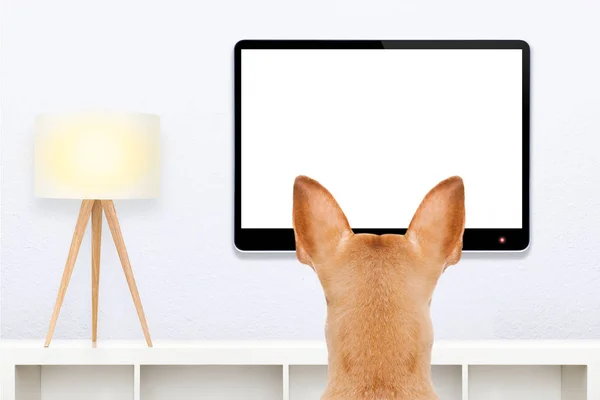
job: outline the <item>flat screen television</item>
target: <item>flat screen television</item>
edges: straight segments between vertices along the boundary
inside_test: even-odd
[[[514,40],[409,41],[395,40],[242,40],[235,45],[235,209],[234,244],[240,251],[294,251],[295,247],[292,225],[292,190],[295,176],[307,175],[323,184],[339,202],[355,232],[403,234],[420,202],[429,190],[447,177],[458,175],[464,179],[466,200],[465,251],[523,251],[530,245],[529,199],[530,51],[526,42]]]

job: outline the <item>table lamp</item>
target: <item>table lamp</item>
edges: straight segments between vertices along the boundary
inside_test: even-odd
[[[83,112],[81,113],[37,116],[35,122],[35,193],[37,197],[48,198],[82,199],[81,205],[45,343],[45,347],[49,347],[88,222],[92,219],[92,343],[95,347],[97,339],[98,302],[102,221],[103,211],[106,217],[143,331],[147,345],[153,347],[141,301],[113,202],[117,199],[155,198],[159,195],[160,121],[158,116],[146,114],[98,112]]]

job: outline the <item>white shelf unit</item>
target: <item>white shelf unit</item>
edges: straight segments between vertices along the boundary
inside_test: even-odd
[[[323,342],[274,342],[270,341],[238,342],[156,342],[154,348],[146,348],[142,342],[102,342],[94,349],[88,341],[55,341],[46,349],[41,341],[1,341],[0,346],[0,400],[190,400],[194,399],[229,400],[318,400],[325,386],[326,378],[327,351]],[[586,341],[461,341],[457,342],[439,342],[434,345],[432,374],[435,386],[442,400],[600,400],[600,342]]]

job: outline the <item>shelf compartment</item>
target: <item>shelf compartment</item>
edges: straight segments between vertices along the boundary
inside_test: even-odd
[[[327,381],[327,366],[319,365],[303,365],[293,366],[293,365],[289,367],[289,387],[290,400],[299,400],[320,399],[326,387]]]
[[[132,400],[134,391],[133,366],[124,365],[116,366],[85,366],[71,365],[67,366],[55,365],[38,366],[34,365],[18,365],[15,370],[16,384],[16,400]]]
[[[436,392],[440,399],[447,400],[462,400],[462,365],[453,366],[455,365],[434,365],[432,368],[432,379]]]
[[[283,395],[283,366],[259,366],[255,365],[239,366],[204,365],[200,366],[174,366],[142,365],[140,371],[140,400],[163,400],[167,399],[188,400],[206,399],[217,400],[243,399],[248,400],[281,400]]]
[[[520,365],[508,366],[479,365],[469,367],[469,400],[503,400],[507,399],[516,400],[542,399],[547,400],[587,400],[587,366],[557,366],[553,365],[533,366]]]
[[[327,381],[327,367],[319,365],[300,365],[296,366],[292,365],[290,368],[289,378],[290,386],[290,400],[298,400],[319,399],[325,389]],[[432,378],[437,392],[440,397],[445,400],[461,400],[462,394],[462,366],[432,366]]]

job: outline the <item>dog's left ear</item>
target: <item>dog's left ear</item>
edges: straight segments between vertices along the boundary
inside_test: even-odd
[[[459,177],[455,176],[441,182],[428,193],[417,210],[407,230],[406,237],[417,246],[424,255],[438,260],[443,263],[443,268],[456,264],[461,259],[465,221],[465,200],[463,180]]]
[[[345,238],[353,234],[345,215],[332,195],[318,182],[305,176],[299,176],[295,179],[293,194],[293,222],[296,244],[296,252],[298,260],[302,263],[313,267],[335,253],[341,241]]]

